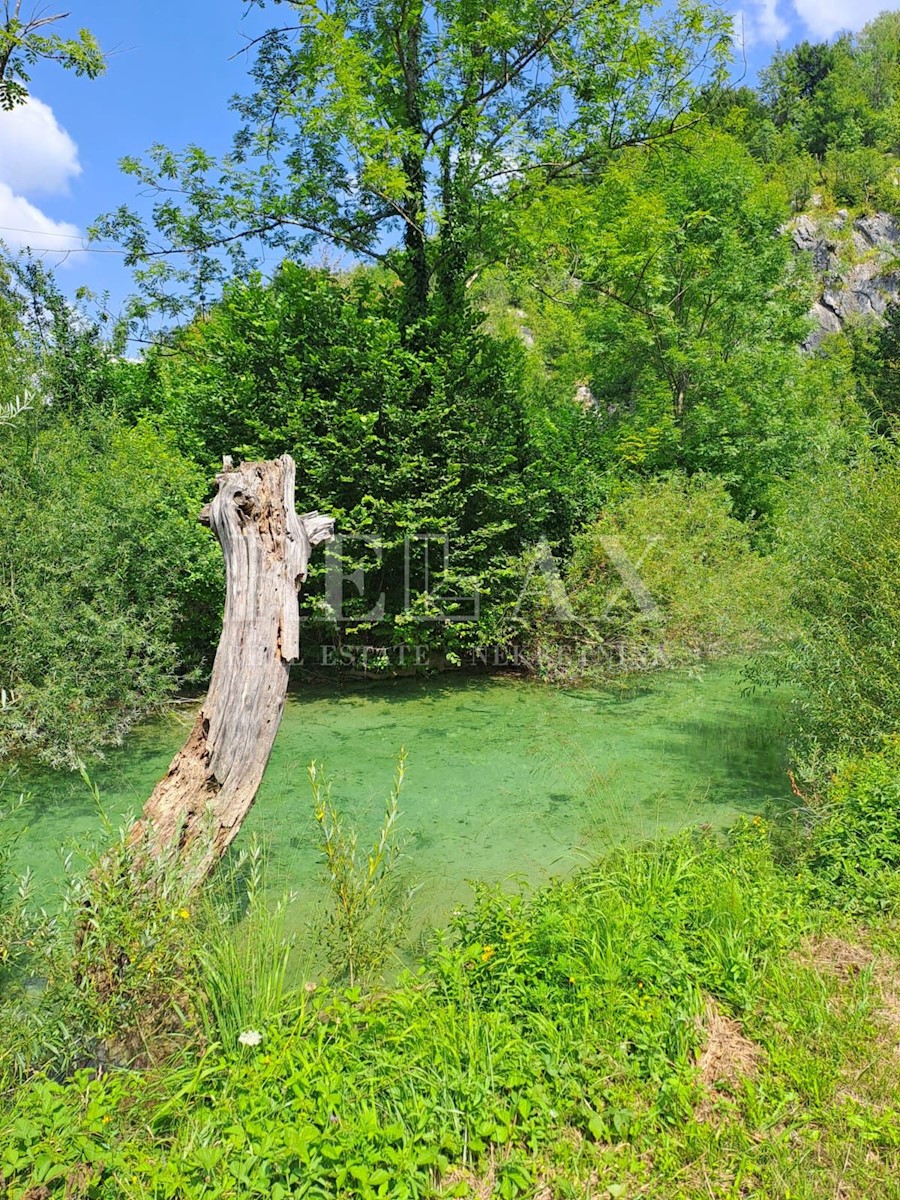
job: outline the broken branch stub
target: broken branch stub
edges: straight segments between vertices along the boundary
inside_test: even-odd
[[[209,875],[238,832],[255,799],[282,716],[291,662],[299,658],[299,588],[306,579],[311,548],[333,537],[333,520],[314,511],[299,517],[294,510],[295,462],[288,454],[276,460],[231,466],[230,459],[217,477],[218,493],[199,518],[211,527],[222,547],[226,569],[226,596],[222,630],[208,692],[189,737],[154,790],[132,832],[132,844],[143,843],[151,854],[177,856],[187,879],[195,885]]]

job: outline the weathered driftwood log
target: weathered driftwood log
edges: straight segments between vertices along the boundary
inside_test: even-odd
[[[188,739],[153,792],[132,832],[132,844],[145,846],[151,854],[178,857],[189,882],[196,885],[211,872],[237,834],[256,797],[283,713],[290,663],[299,657],[299,587],[306,578],[311,548],[333,536],[333,520],[314,512],[299,517],[294,510],[295,462],[287,455],[273,461],[246,463],[234,468],[226,458],[216,497],[201,513],[201,521],[210,525],[222,546],[226,569],[226,595],[222,633],[214,663],[209,690]]]

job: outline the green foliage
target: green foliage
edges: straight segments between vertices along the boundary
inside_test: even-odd
[[[71,980],[58,979],[58,990],[76,989],[68,999],[71,1015],[78,1017],[71,1035],[70,1052],[95,1052],[101,1065],[147,1064],[165,1053],[174,1053],[193,1031],[192,983],[196,967],[193,905],[187,896],[177,861],[151,856],[140,843],[131,844],[125,831],[115,835],[107,824],[111,846],[101,855],[89,853],[84,872],[73,873],[64,901],[76,949],[70,966]],[[95,803],[101,804],[95,787]]]
[[[94,416],[84,421],[26,413],[18,417],[0,469],[6,516],[0,536],[0,678],[10,700],[0,711],[0,749],[6,753],[30,750],[51,761],[74,763],[120,737],[140,717],[157,709],[172,694],[185,668],[202,662],[218,612],[221,569],[214,543],[196,522],[205,492],[205,479],[145,424],[129,428],[113,417]]]
[[[47,10],[36,6],[27,17],[22,13],[22,0],[16,0],[15,4],[6,3],[0,30],[0,110],[9,111],[27,100],[31,68],[43,61],[54,62],[78,75],[94,79],[105,71],[106,59],[94,36],[86,28],[79,29],[77,37],[65,38],[56,33],[43,32],[50,26],[67,17],[69,13],[48,15]]]
[[[825,156],[822,172],[822,180],[838,204],[864,208],[892,208],[896,203],[896,178],[893,160],[887,155],[876,149],[861,147],[852,149],[830,148]]]
[[[233,904],[188,912],[159,863],[130,888],[120,846],[92,870],[74,899],[82,936],[77,959],[82,984],[69,994],[69,1026],[104,1033],[96,1054],[135,1049],[134,1028],[150,1033],[149,1049],[167,1053],[159,1069],[21,1075],[10,1080],[0,1148],[0,1176],[8,1196],[22,1200],[37,1187],[62,1198],[78,1187],[101,1200],[126,1193],[136,1199],[342,1195],[351,1200],[467,1194],[490,1179],[494,1195],[527,1197],[548,1179],[651,1191],[693,1198],[706,1193],[680,1185],[696,1166],[756,1172],[764,1195],[788,1178],[793,1194],[821,1179],[802,1164],[817,1153],[837,1156],[835,1179],[863,1172],[860,1195],[881,1194],[864,1184],[896,1160],[898,1099],[895,1074],[876,1072],[879,996],[868,969],[854,977],[810,964],[808,934],[834,926],[818,904],[874,914],[896,884],[899,743],[894,738],[882,751],[842,770],[794,865],[778,866],[768,826],[757,816],[722,835],[699,831],[624,850],[530,896],[482,884],[415,973],[378,992],[285,986],[283,939],[250,901],[249,927],[233,924]],[[260,897],[261,857],[254,851],[244,863],[252,896]],[[697,1056],[718,1023],[720,1042],[712,1041],[701,1080]],[[859,1075],[851,1112],[846,1109],[846,1076]],[[114,975],[126,989],[117,1000],[105,985]],[[199,1009],[205,1039],[190,1015]]]
[[[216,1044],[167,1063],[164,1073],[113,1071],[98,1077],[79,1071],[62,1083],[37,1075],[14,1095],[0,1155],[0,1171],[11,1198],[42,1185],[52,1197],[77,1184],[101,1199],[126,1192],[134,1197],[345,1196],[350,1200],[466,1194],[490,1177],[496,1196],[532,1196],[540,1179],[603,1180],[613,1197],[628,1183],[688,1197],[700,1192],[672,1190],[695,1161],[752,1162],[768,1192],[792,1159],[809,1123],[884,1155],[891,1146],[891,1118],[840,1123],[841,1073],[871,1029],[872,998],[861,988],[848,997],[803,965],[796,951],[811,923],[804,888],[773,862],[766,825],[756,817],[724,837],[686,833],[668,842],[627,850],[529,898],[483,886],[417,974],[376,995],[308,988],[277,1000],[257,1045]],[[742,1019],[759,1042],[760,1075],[715,1080],[718,1111],[708,1125],[695,1106],[708,1094],[699,1086],[696,1060],[712,1003]],[[792,1133],[786,1158],[771,1139],[773,1116]],[[897,1111],[894,1085],[872,1112]]]
[[[23,793],[14,799],[6,799],[15,781],[15,773],[10,773],[0,784],[0,994],[20,996],[21,977],[35,956],[34,952],[37,945],[53,936],[53,922],[43,910],[35,910],[30,872],[17,880],[12,873],[12,858],[17,841],[22,836],[21,818],[27,810],[28,799]],[[0,1051],[0,1081],[7,1069],[7,1059],[11,1048],[8,1043],[4,1051]],[[9,1025],[13,1023],[8,1012]]]
[[[733,516],[731,501],[721,480],[702,476],[688,478],[677,474],[626,488],[608,502],[599,518],[575,538],[572,557],[565,575],[565,588],[574,623],[560,624],[559,604],[549,588],[540,595],[530,592],[529,621],[537,631],[539,657],[547,664],[544,670],[589,674],[583,663],[613,671],[681,665],[701,659],[756,650],[781,635],[786,616],[787,580],[781,565],[753,549],[750,529]],[[568,645],[569,654],[559,657],[559,645]]]
[[[900,535],[900,461],[892,444],[885,444],[878,452],[862,453],[856,465],[822,471],[798,486],[781,517],[783,560],[792,580],[791,626],[798,635],[783,654],[781,671],[796,688],[794,750],[804,774],[820,781],[838,759],[878,746],[884,736],[894,732],[900,719],[900,668],[897,631],[900,620],[900,564],[897,557],[897,540]]]
[[[26,258],[0,260],[0,425],[5,435],[0,487],[5,513],[0,543],[0,755],[32,750],[50,761],[73,764],[119,738],[140,717],[158,709],[180,681],[205,664],[217,629],[221,587],[220,556],[211,537],[196,524],[209,479],[175,450],[171,439],[117,414],[133,365],[123,363],[100,323],[68,301],[42,266]]]
[[[422,318],[434,293],[440,311],[458,311],[473,270],[502,256],[512,209],[530,203],[535,182],[551,173],[600,166],[622,145],[670,135],[689,119],[687,112],[697,80],[720,77],[729,48],[729,19],[714,6],[687,0],[656,20],[655,0],[632,0],[614,7],[600,0],[562,0],[551,5],[533,0],[497,0],[486,10],[460,0],[311,3],[289,0],[290,17],[258,39],[252,73],[254,91],[234,104],[242,122],[232,154],[220,163],[195,146],[179,154],[157,145],[146,164],[129,158],[124,168],[160,199],[153,212],[154,236],[137,214],[123,208],[99,221],[98,232],[123,242],[150,302],[172,307],[171,282],[190,286],[206,301],[227,267],[244,276],[252,259],[247,242],[258,238],[297,258],[323,237],[339,249],[381,261],[403,280],[404,323]],[[183,271],[150,249],[157,238],[191,264]]]
[[[547,530],[559,537],[568,516],[559,494],[558,464],[543,463],[523,393],[523,353],[514,342],[488,337],[473,318],[424,324],[416,350],[404,345],[397,319],[369,276],[347,281],[287,263],[269,286],[258,279],[230,285],[221,306],[183,331],[172,350],[162,350],[131,376],[131,400],[120,400],[133,413],[152,410],[156,424],[172,434],[180,448],[211,473],[224,452],[251,459],[291,452],[299,463],[302,505],[333,514],[346,541],[315,560],[303,602],[319,623],[318,637],[341,638],[348,630],[387,647],[411,640],[453,650],[488,640],[494,612],[516,595],[520,580],[512,563],[523,547]],[[342,625],[321,579],[330,560],[349,575],[362,566],[369,574],[365,595],[346,585]],[[410,593],[406,606],[405,539],[411,538]],[[429,581],[425,576],[425,547],[418,535],[431,535]],[[444,571],[442,538],[449,538],[449,566]],[[367,618],[384,595],[384,615]],[[473,605],[480,596],[480,622]],[[443,623],[440,616],[465,619]]]
[[[802,368],[796,348],[804,335],[811,291],[793,259],[787,237],[777,236],[787,212],[783,197],[733,137],[706,132],[663,155],[637,150],[619,157],[596,186],[549,187],[525,216],[523,241],[532,260],[524,275],[536,281],[548,304],[570,308],[583,325],[582,371],[593,395],[602,456],[617,472],[650,474],[675,467],[717,474],[725,481],[742,517],[771,507],[770,489],[794,469],[811,429],[822,420],[805,402],[799,384]]]
[[[24,253],[16,257],[0,258],[0,287],[6,292],[9,320],[3,325],[0,337],[4,357],[14,347],[13,361],[17,362],[20,387],[22,377],[30,379],[32,389],[53,406],[54,413],[78,416],[100,409],[111,411],[115,409],[120,380],[128,371],[121,357],[125,349],[120,330],[110,329],[107,314],[92,312],[86,303],[75,301],[65,294],[54,277],[41,262]]]
[[[327,923],[328,960],[339,980],[346,979],[351,988],[381,974],[391,954],[403,940],[409,916],[410,887],[400,874],[404,847],[398,824],[400,814],[399,799],[405,775],[406,753],[401,750],[393,786],[388,796],[384,817],[376,841],[367,853],[360,852],[357,832],[335,805],[331,795],[331,783],[323,778],[321,768],[314,762],[308,767],[314,802],[314,814],[331,909]]]
[[[230,861],[224,879],[217,879],[210,894],[202,896],[197,907],[196,922],[201,932],[196,953],[197,970],[203,984],[195,990],[195,1005],[199,1024],[207,1043],[230,1049],[239,1046],[241,1035],[265,1030],[269,1023],[280,1018],[288,1002],[287,979],[293,940],[286,932],[284,918],[289,896],[270,907],[266,891],[265,862],[261,845],[257,840]]]
[[[825,203],[893,209],[897,208],[896,152],[900,115],[900,23],[895,12],[883,12],[856,36],[844,33],[831,43],[801,43],[775,54],[771,64],[761,72],[759,90],[741,89],[728,92],[726,102],[714,95],[709,109],[717,123],[742,137],[753,155],[766,165],[769,176],[785,184],[795,209],[802,209],[816,192]]]
[[[895,438],[900,420],[900,305],[894,303],[885,310],[885,323],[878,328],[862,327],[851,331],[854,372],[858,397],[876,434]]]
[[[880,748],[843,762],[828,783],[823,799],[813,805],[810,816],[812,823],[803,862],[811,895],[852,914],[868,915],[895,908],[900,900],[900,737],[893,735]]]

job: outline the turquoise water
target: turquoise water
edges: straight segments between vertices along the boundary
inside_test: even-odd
[[[307,765],[314,758],[323,763],[337,802],[353,817],[364,840],[375,834],[400,748],[408,750],[408,774],[401,801],[407,840],[407,868],[419,886],[414,904],[419,923],[437,921],[470,896],[470,879],[539,881],[568,870],[606,848],[691,824],[721,824],[789,798],[781,731],[783,701],[776,696],[743,696],[737,667],[719,666],[695,672],[672,672],[649,677],[623,690],[558,690],[505,676],[402,680],[336,689],[303,686],[291,695],[260,795],[238,841],[244,846],[254,831],[268,845],[270,887],[298,891],[301,910],[320,893]],[[62,876],[61,855],[103,836],[101,817],[79,775],[48,771],[21,772],[13,787],[31,792],[27,830],[19,846],[18,865],[33,867],[39,887],[49,893]],[[91,772],[108,818],[116,825],[141,806],[190,727],[194,710],[186,708],[173,717],[139,730]]]

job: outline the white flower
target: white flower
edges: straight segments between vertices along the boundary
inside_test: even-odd
[[[246,1046],[258,1046],[262,1040],[262,1035],[259,1031],[253,1030],[248,1030],[239,1034],[238,1039],[239,1043]]]

